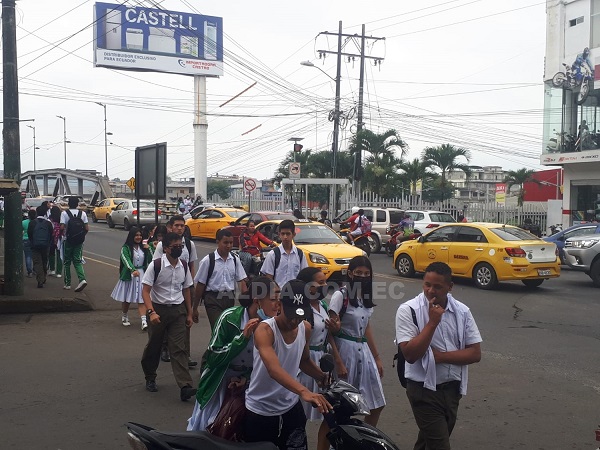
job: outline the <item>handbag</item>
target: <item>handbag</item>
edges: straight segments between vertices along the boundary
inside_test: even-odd
[[[245,393],[243,390],[236,393],[234,389],[228,389],[223,402],[214,422],[206,428],[207,431],[214,435],[230,441],[241,442],[242,438],[243,423],[246,415],[245,398]]]

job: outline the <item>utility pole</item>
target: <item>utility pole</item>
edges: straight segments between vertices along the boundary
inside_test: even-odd
[[[317,50],[321,58],[328,53],[337,55],[336,99],[336,107],[334,111],[333,162],[333,178],[336,178],[337,153],[339,150],[339,127],[340,117],[343,113],[339,108],[340,95],[341,63],[341,56],[345,56],[350,60],[355,58],[359,58],[360,64],[359,94],[359,101],[357,115],[357,133],[363,129],[363,97],[364,75],[364,65],[366,59],[371,59],[375,61],[375,65],[380,65],[383,60],[382,57],[367,56],[365,50],[367,40],[377,41],[386,39],[382,37],[365,36],[365,24],[362,25],[362,31],[361,35],[353,34],[344,34],[342,31],[342,22],[339,21],[339,33],[323,32],[318,35],[330,35],[338,37],[338,48],[336,52],[325,50]],[[358,156],[355,161],[353,173],[353,195],[356,197],[358,189],[358,182],[360,179],[360,173],[362,161],[362,149],[358,148]],[[352,41],[361,52],[357,54],[345,51],[345,46]],[[345,44],[342,44],[342,37],[346,38]]]
[[[38,147],[36,147],[36,137],[35,126],[25,125],[28,127],[32,129],[33,131],[33,170],[35,173],[36,169],[36,149],[38,149]]]
[[[94,102],[99,106],[103,107],[104,111],[104,129],[105,151],[105,175],[108,179],[108,142],[107,121],[107,109],[106,104],[105,104],[98,102]],[[66,129],[65,131],[65,140],[66,138]]]
[[[2,41],[3,63],[3,140],[4,178],[12,179],[20,185],[21,166],[20,161],[19,102],[16,33],[15,0],[2,0]],[[22,257],[23,253],[22,234],[21,194],[17,191],[5,196],[4,275],[4,293],[11,296],[23,295],[24,291],[23,282],[23,268]]]
[[[66,124],[66,117],[58,115],[55,117],[62,119],[63,121],[63,135],[64,155],[64,168],[67,169],[67,145]]]

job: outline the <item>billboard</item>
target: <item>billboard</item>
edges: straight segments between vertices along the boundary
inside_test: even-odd
[[[135,190],[136,198],[141,199],[166,199],[167,157],[167,143],[158,143],[142,147],[137,147],[135,151]]]
[[[506,184],[502,183],[498,183],[496,184],[495,193],[495,199],[497,204],[501,205],[505,205],[506,199]]]
[[[98,67],[108,67],[131,70],[164,72],[190,75],[223,76],[223,18],[142,7],[103,3],[95,3],[94,8],[94,65]]]

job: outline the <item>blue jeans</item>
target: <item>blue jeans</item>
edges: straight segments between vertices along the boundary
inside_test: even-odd
[[[30,239],[24,239],[23,242],[23,248],[24,252],[26,269],[28,274],[31,274],[33,271],[33,265],[31,248],[31,244],[29,240]]]

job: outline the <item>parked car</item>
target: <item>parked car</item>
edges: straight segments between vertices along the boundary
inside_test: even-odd
[[[138,214],[140,225],[152,224],[155,223],[155,204],[149,201],[140,201],[140,209],[138,213],[137,200],[125,200],[113,208],[107,219],[107,223],[110,228],[113,228],[117,225],[121,225],[125,230],[129,230],[133,226],[138,224]],[[159,223],[162,219],[162,214],[161,210],[158,210],[158,217]]]
[[[98,220],[104,220],[108,221],[110,214],[117,205],[122,202],[127,201],[127,199],[123,198],[106,198],[99,203],[91,212],[91,218],[94,223],[98,222]]]
[[[296,217],[289,213],[273,211],[256,211],[258,212],[247,213],[243,215],[236,220],[231,222],[230,226],[223,228],[232,232],[234,241],[233,246],[235,247],[239,247],[239,237],[247,226],[248,221],[252,220],[257,225],[262,222],[268,220],[285,220],[287,219],[295,221]]]
[[[371,253],[376,253],[380,251],[382,247],[387,243],[391,236],[386,233],[389,226],[397,225],[404,217],[404,211],[397,208],[384,208],[368,206],[353,207],[349,210],[346,210],[333,219],[333,230],[340,231],[340,223],[346,221],[352,214],[356,213],[359,209],[363,209],[365,215],[372,223],[372,232],[371,236],[372,240]]]
[[[450,214],[445,212],[429,210],[422,211],[414,210],[407,210],[406,214],[410,215],[414,222],[414,229],[424,235],[443,224],[451,223],[455,223],[458,221]]]
[[[193,208],[188,212],[184,214],[183,213],[184,220],[188,221],[187,220],[193,217],[197,217],[203,210],[211,208],[230,207],[229,205],[218,204],[210,203],[204,203]],[[179,214],[181,214],[180,211]]]
[[[54,198],[50,196],[39,196],[41,197],[36,197],[26,198],[26,202],[28,205],[30,209],[36,209],[39,205],[40,207],[42,203],[46,201],[53,201]]]
[[[552,242],[556,244],[559,250],[559,255],[562,264],[567,264],[564,253],[564,248],[566,240],[570,238],[580,237],[589,235],[600,234],[600,224],[594,223],[587,223],[585,224],[575,225],[564,230],[556,233],[550,236],[543,237],[542,239],[548,242]]]
[[[528,287],[539,287],[546,279],[559,277],[560,273],[560,262],[556,245],[542,240],[520,228],[503,224],[483,223],[456,223],[442,225],[420,238],[402,243],[394,255],[394,265],[400,276],[411,277],[417,272],[423,272],[431,262],[439,261],[447,264],[451,267],[453,276],[471,278],[480,289],[494,289],[500,281],[519,280]]]
[[[228,226],[238,218],[246,214],[246,212],[237,208],[226,207],[222,208],[212,208],[206,209],[186,221],[186,225],[188,225],[190,229],[192,237],[198,238],[215,239],[217,231]]]
[[[586,273],[592,280],[595,287],[600,287],[600,234],[569,238],[565,241],[564,250],[564,255],[566,263],[572,268]]]
[[[68,209],[68,201],[70,197],[78,197],[79,201],[77,208],[86,211],[87,205],[83,197],[78,195],[58,195],[51,201],[55,204],[64,210]]]
[[[356,256],[366,256],[362,250],[345,242],[339,235],[326,225],[306,219],[295,219],[296,235],[293,243],[303,252],[309,266],[320,268],[328,280],[341,282],[346,279],[347,270],[350,260]],[[261,222],[256,229],[272,240],[278,241],[278,227],[282,220],[268,220]]]

